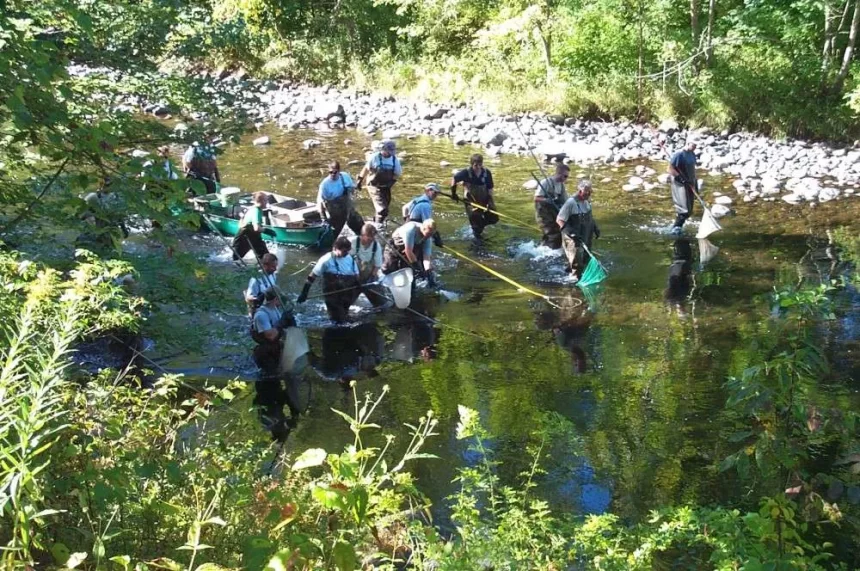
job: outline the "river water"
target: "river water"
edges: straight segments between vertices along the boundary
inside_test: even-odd
[[[336,379],[355,378],[359,394],[391,389],[373,420],[405,442],[404,422],[413,423],[430,409],[439,419],[438,433],[423,450],[440,458],[414,463],[419,486],[435,503],[435,512],[443,523],[457,468],[474,464],[477,458],[455,435],[459,404],[475,408],[494,437],[489,444],[506,483],[530,466],[526,448],[541,442],[534,434],[540,426],[562,426],[544,445],[546,473],[538,476],[539,489],[555,509],[575,514],[608,510],[633,520],[655,507],[687,501],[737,501],[743,493],[730,474],[719,474],[713,466],[735,450],[725,437],[731,425],[724,412],[724,381],[756,358],[755,338],[767,332],[768,294],[777,286],[837,278],[847,267],[828,249],[827,230],[845,225],[857,234],[860,200],[840,201],[814,207],[772,204],[734,204],[737,214],[720,220],[726,230],[711,236],[719,255],[702,265],[694,227],[680,240],[666,235],[673,215],[667,188],[629,194],[621,189],[636,165],[572,170],[572,180],[583,173],[594,180],[593,206],[603,235],[594,246],[611,276],[589,300],[566,280],[561,254],[537,246],[540,235],[534,224],[532,193],[521,186],[537,168],[532,160],[508,156],[484,161],[494,173],[497,208],[534,229],[503,223],[487,229],[483,243],[475,244],[460,206],[441,196],[433,207],[446,244],[551,297],[561,310],[510,286],[468,263],[442,253],[437,258],[443,293],[421,293],[412,306],[438,323],[395,309],[379,313],[363,305],[350,327],[333,327],[318,297],[297,308],[299,324],[307,328],[313,354],[308,413],[287,440],[288,451],[320,446],[334,453],[353,440],[348,428],[330,409],[352,410],[351,396]],[[241,289],[254,270],[236,268],[224,243],[211,233],[185,236],[181,249],[206,261],[206,278],[224,285],[211,303],[216,312],[161,303],[151,320],[154,327],[184,332],[185,346],[156,341],[149,355],[170,369],[186,371],[192,379],[254,378]],[[270,146],[251,147],[252,134],[218,160],[224,183],[249,191],[266,190],[313,200],[329,159],[336,158],[354,176],[371,138],[352,131],[282,133],[272,128]],[[850,286],[838,299],[839,319],[820,329],[820,341],[836,367],[824,391],[857,404],[860,298]],[[447,188],[452,168],[465,166],[474,148],[421,138],[398,141],[405,175],[394,191],[393,212],[432,180]],[[317,254],[297,249],[279,249],[281,286],[295,296]],[[166,274],[167,262],[136,236],[127,247],[134,257],[157,259],[146,281]],[[686,269],[680,288],[666,289],[672,266]],[[357,205],[366,218],[373,210],[364,192]],[[302,140],[318,138],[322,146],[303,151]],[[261,440],[270,438],[260,424],[248,423]],[[719,189],[720,179],[705,178],[708,189]],[[730,185],[720,190],[735,199]],[[193,283],[185,295],[196,296]]]

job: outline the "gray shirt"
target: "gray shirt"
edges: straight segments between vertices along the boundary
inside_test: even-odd
[[[559,211],[558,218],[565,222],[573,215],[578,215],[590,213],[592,209],[590,201],[586,200],[580,200],[576,195],[567,200]]]
[[[395,230],[392,236],[396,244],[411,247],[414,251],[420,246],[423,250],[424,259],[428,261],[432,251],[432,240],[429,238],[425,238],[421,232],[421,224],[414,222],[408,222]]]
[[[553,177],[548,177],[539,183],[535,193],[535,197],[544,197],[550,202],[556,205],[562,205],[568,198],[564,182],[555,181]]]

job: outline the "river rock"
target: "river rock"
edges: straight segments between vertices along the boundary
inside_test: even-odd
[[[715,204],[710,208],[711,212],[715,218],[721,218],[725,216],[731,212],[731,210],[728,206],[721,204]]]
[[[321,145],[320,141],[316,139],[308,139],[302,142],[302,144],[304,149],[307,150],[314,148],[315,148]]]
[[[641,177],[635,176],[631,176],[628,181],[628,184],[634,187],[639,187],[643,185],[644,181]]]
[[[641,187],[639,185],[627,184],[626,184],[622,186],[622,190],[626,192],[632,192],[637,190]]]
[[[270,138],[267,136],[263,136],[253,140],[252,144],[255,146],[262,146],[269,145],[270,143]]]
[[[790,204],[794,205],[798,204],[803,201],[803,197],[798,194],[790,193],[792,194],[787,194],[782,196],[782,200]]]
[[[498,129],[485,128],[481,132],[480,139],[480,143],[485,146],[501,146],[509,136],[505,131]]]
[[[671,135],[679,131],[679,125],[677,121],[673,119],[665,119],[658,125],[658,130],[667,134],[667,135]]]
[[[533,191],[537,189],[538,185],[537,181],[533,179],[530,179],[525,182],[522,185],[524,189]]]
[[[133,158],[143,158],[148,156],[151,154],[147,151],[139,149],[135,149],[130,153]]]
[[[440,160],[440,167],[442,167],[442,168],[450,166],[451,164],[450,162],[442,160],[441,162]]]
[[[840,193],[838,189],[831,187],[825,187],[820,190],[818,197],[819,202],[828,202],[835,199],[839,197]]]
[[[714,200],[715,204],[728,206],[732,204],[733,202],[731,198],[723,195],[724,196],[717,196]]]

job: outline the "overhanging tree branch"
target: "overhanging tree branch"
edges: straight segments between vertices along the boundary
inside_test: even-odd
[[[9,222],[0,230],[0,234],[6,234],[32,211],[33,207],[37,204],[56,181],[65,168],[70,159],[67,157],[60,165],[59,167],[52,177],[39,193],[14,219]]]

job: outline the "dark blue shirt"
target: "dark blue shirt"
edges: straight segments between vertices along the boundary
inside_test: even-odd
[[[675,168],[688,183],[695,184],[697,179],[695,169],[697,160],[696,159],[696,155],[691,151],[679,151],[672,155],[670,162],[671,166]]]

